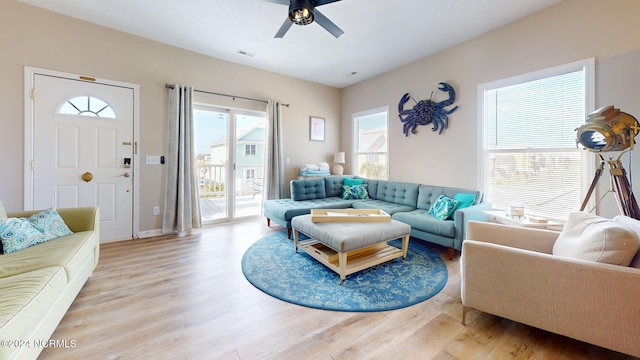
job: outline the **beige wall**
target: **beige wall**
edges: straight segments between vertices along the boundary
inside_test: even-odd
[[[635,50],[640,49],[640,25],[636,18],[640,10],[640,2],[633,0],[569,0],[450,49],[342,90],[299,80],[200,55],[73,19],[11,0],[0,3],[0,23],[2,54],[0,58],[0,98],[1,170],[0,197],[10,211],[23,208],[23,77],[24,65],[139,84],[141,91],[141,133],[140,156],[165,153],[166,92],[164,83],[184,83],[201,89],[263,99],[274,98],[292,105],[284,110],[285,155],[292,160],[286,167],[287,179],[294,178],[300,163],[330,161],[337,150],[352,151],[351,114],[383,106],[390,107],[390,178],[397,180],[473,188],[477,186],[477,84],[591,57],[596,57],[596,106],[612,104],[640,118],[640,87],[636,60],[640,58]],[[426,99],[435,89],[438,101],[446,96],[435,88],[440,81],[448,82],[456,88],[458,110],[450,116],[449,130],[439,136],[423,125],[417,135],[404,136],[396,110],[401,94],[409,92],[418,99]],[[162,203],[162,167],[142,165],[138,166],[141,185],[140,204],[140,231],[160,228],[160,219],[151,215],[151,207]],[[309,142],[308,137],[308,115],[326,117],[326,142]],[[353,161],[348,156],[347,173]],[[640,169],[640,165],[634,160],[633,169]]]
[[[332,160],[332,154],[339,150],[340,96],[339,89],[300,80],[208,57],[119,32],[10,0],[3,0],[0,4],[0,47],[2,54],[0,58],[0,133],[3,138],[0,142],[2,178],[0,185],[0,197],[9,211],[23,209],[24,113],[23,85],[24,66],[29,66],[126,82],[140,85],[140,159],[149,154],[160,155],[166,152],[166,83],[188,84],[200,89],[261,99],[276,99],[292,105],[283,109],[284,153],[292,162],[284,168],[287,178],[295,178],[299,164]],[[162,204],[164,167],[140,164],[138,168],[140,183],[140,231],[157,229],[161,227],[160,217],[151,215],[153,206]],[[326,117],[326,142],[310,142],[308,138],[309,115]],[[235,101],[234,106],[241,107],[256,105]]]
[[[596,72],[606,66],[608,73],[606,78],[596,76],[596,107],[612,104],[640,119],[640,79],[637,75],[639,64],[615,59],[640,48],[640,0],[566,0],[554,6],[469,41],[374,78],[343,89],[342,98],[342,145],[351,144],[352,132],[351,115],[356,112],[387,105],[390,107],[390,129],[389,142],[391,179],[471,188],[477,187],[478,120],[477,86],[483,83],[592,57],[596,57]],[[428,99],[431,92],[435,90],[438,101],[447,97],[435,87],[442,81],[450,83],[456,89],[458,110],[449,116],[449,128],[440,136],[430,131],[430,126],[420,126],[417,135],[404,136],[401,123],[397,116],[397,105],[401,95],[408,91],[417,99]],[[615,90],[617,95],[626,94],[625,96],[611,96],[610,90]],[[608,184],[608,179],[602,178],[601,183]],[[640,168],[639,159],[633,167]]]

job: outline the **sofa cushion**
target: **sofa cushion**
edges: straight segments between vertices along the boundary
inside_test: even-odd
[[[417,201],[419,184],[378,180],[375,199],[397,204],[409,206],[415,209]],[[370,193],[372,191],[370,186],[369,191]]]
[[[0,325],[0,339],[23,340],[30,339],[36,325],[48,317],[54,302],[63,294],[67,286],[67,279],[63,268],[55,266],[35,270],[0,279]],[[11,354],[15,351],[16,347],[0,346],[0,359],[6,359],[11,358]]]
[[[352,207],[356,209],[380,209],[386,212],[387,214],[392,215],[398,212],[406,212],[415,210],[415,207],[379,200],[373,200],[364,200],[352,203]]]
[[[325,183],[325,179],[310,179],[308,180],[292,180],[290,183],[291,199],[295,201],[299,201],[326,198]]]
[[[342,197],[342,187],[344,184],[344,180],[349,178],[342,175],[332,175],[324,177],[325,185],[325,191],[326,197]]]
[[[448,218],[456,209],[460,201],[444,196],[445,195],[440,195],[435,203],[429,208],[428,213],[429,214],[435,217],[439,220],[444,220]]]
[[[638,237],[632,230],[618,222],[585,212],[574,212],[569,214],[568,219],[554,245],[552,253],[555,255],[617,265],[628,266],[638,250]]]
[[[413,230],[416,230],[450,238],[455,238],[455,222],[451,220],[440,221],[433,216],[428,214],[428,210],[422,209],[418,209],[408,212],[399,212],[392,215],[393,219],[409,224]]]
[[[622,224],[626,226],[631,230],[635,232],[639,239],[639,251],[637,251],[629,266],[636,268],[640,268],[640,221],[627,216],[619,215],[615,217],[614,216],[613,220]]]
[[[294,217],[300,215],[309,214],[311,209],[339,209],[350,208],[354,202],[363,200],[344,200],[340,197],[326,197],[328,198],[310,200],[296,201],[289,199],[275,199],[265,201],[264,205],[265,213],[272,217],[274,217],[288,221]]]
[[[95,250],[98,240],[98,233],[94,231],[88,231],[84,232],[79,232],[30,247],[14,253],[0,255],[2,263],[0,267],[0,278],[11,276],[21,273],[52,266],[62,266],[68,275],[68,279],[72,279],[78,272],[86,260],[91,257]]]

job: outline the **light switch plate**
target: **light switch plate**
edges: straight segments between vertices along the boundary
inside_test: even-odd
[[[161,164],[161,156],[147,155],[146,158],[146,164],[151,165],[157,165]]]

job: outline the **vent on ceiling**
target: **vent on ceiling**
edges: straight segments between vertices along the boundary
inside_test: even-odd
[[[241,55],[251,57],[252,57],[253,59],[254,55],[253,53],[246,52],[248,51],[240,50],[240,49],[236,51],[236,53]]]

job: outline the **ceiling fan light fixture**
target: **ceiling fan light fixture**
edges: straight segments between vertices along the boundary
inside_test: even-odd
[[[306,25],[311,24],[314,20],[314,10],[313,5],[311,0],[292,0],[290,4],[288,16],[290,20],[294,23],[298,25]]]

